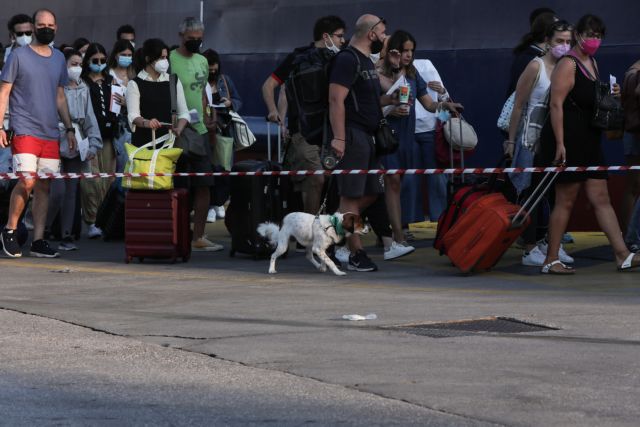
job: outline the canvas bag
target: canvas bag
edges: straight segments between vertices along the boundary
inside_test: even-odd
[[[155,130],[152,130],[153,140],[139,148],[131,144],[125,144],[128,158],[125,168],[125,173],[174,173],[176,168],[176,164],[183,150],[179,148],[174,148],[175,135],[170,132],[158,139],[155,138]],[[157,176],[130,178],[128,177],[123,178],[122,185],[125,188],[137,190],[168,190],[173,189],[173,176],[167,176],[159,177]]]

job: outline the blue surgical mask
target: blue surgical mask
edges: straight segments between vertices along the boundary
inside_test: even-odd
[[[96,73],[100,73],[106,68],[106,64],[95,64],[91,63],[89,66],[91,72]]]
[[[119,55],[118,58],[118,65],[121,67],[125,68],[129,67],[132,63],[132,57]]]
[[[451,114],[449,110],[441,109],[437,111],[436,114],[437,119],[444,123],[448,121],[451,117]]]

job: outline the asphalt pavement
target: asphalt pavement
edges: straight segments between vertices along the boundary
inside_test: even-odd
[[[123,243],[80,240],[78,252],[66,253],[58,260],[0,258],[0,424],[47,425],[385,425],[636,426],[640,415],[640,273],[618,273],[603,235],[595,233],[576,234],[577,243],[566,248],[575,255],[578,274],[572,277],[550,277],[519,265],[520,251],[511,249],[493,272],[464,277],[430,247],[433,228],[418,228],[415,254],[386,263],[371,236],[364,243],[380,270],[374,273],[353,273],[341,277],[315,271],[302,254],[293,252],[278,262],[278,275],[267,275],[268,261],[229,256],[228,252],[196,253],[188,264],[169,264],[153,260],[125,265]],[[213,240],[230,245],[223,226],[219,221],[207,229]],[[378,319],[358,322],[342,320],[342,315],[375,313]]]

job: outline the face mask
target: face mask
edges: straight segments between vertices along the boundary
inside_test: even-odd
[[[218,73],[216,72],[209,72],[208,78],[208,82],[211,83],[213,83],[217,81]]]
[[[550,51],[554,58],[559,59],[566,55],[570,50],[571,49],[570,45],[566,44],[559,44],[561,45],[553,46]]]
[[[198,39],[194,40],[188,40],[183,44],[185,44],[185,48],[191,53],[198,53],[200,48],[202,44],[202,39]]]
[[[118,65],[121,67],[125,68],[129,67],[132,63],[132,57],[119,55],[118,58]]]
[[[379,54],[382,50],[384,46],[384,44],[382,40],[381,42],[376,34],[376,40],[371,42],[371,53],[374,54]]]
[[[78,82],[80,81],[80,76],[82,72],[82,67],[78,66],[73,66],[75,67],[69,67],[68,70],[68,75],[69,79],[73,81]]]
[[[35,30],[35,36],[37,41],[41,44],[45,45],[49,45],[53,41],[55,37],[55,33],[54,29],[46,27],[42,28],[39,28]]]
[[[340,52],[340,50],[333,42],[329,36],[329,39],[331,43],[331,45],[328,45],[326,40],[324,41],[325,47],[329,50],[334,53],[336,53]]]
[[[15,43],[19,46],[25,46],[31,44],[32,40],[32,36],[23,35],[16,38]]]
[[[380,59],[380,53],[373,54],[372,52],[369,57],[374,64],[378,63]]]
[[[106,64],[95,64],[91,63],[89,67],[90,71],[94,73],[100,73],[106,68]]]
[[[581,49],[586,55],[593,56],[595,55],[601,45],[601,40],[599,39],[593,38],[589,39],[585,39],[581,37],[582,41],[580,44]]]
[[[156,61],[154,65],[154,70],[161,74],[162,74],[167,72],[169,68],[169,61],[166,59],[161,59],[157,61]]]

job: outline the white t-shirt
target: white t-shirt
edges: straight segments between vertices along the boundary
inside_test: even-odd
[[[436,118],[435,114],[428,112],[420,103],[416,103],[416,122],[415,133],[421,133],[435,130],[436,124]],[[425,82],[438,81],[444,85],[438,72],[435,68],[430,60],[422,59],[414,59],[414,65],[418,72]],[[438,100],[438,93],[430,88],[427,88],[428,94],[436,103]]]

